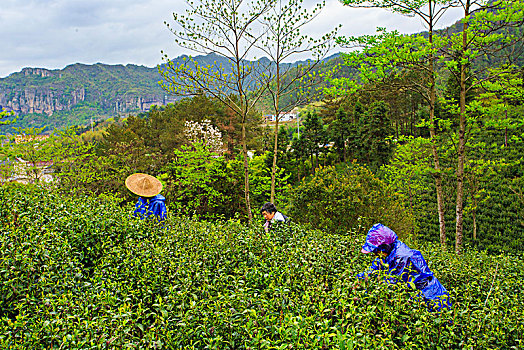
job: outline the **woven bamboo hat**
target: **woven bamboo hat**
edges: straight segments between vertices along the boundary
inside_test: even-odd
[[[142,197],[153,197],[160,193],[163,187],[162,183],[158,179],[153,176],[141,173],[136,173],[131,175],[126,178],[125,183],[126,187],[132,192]]]

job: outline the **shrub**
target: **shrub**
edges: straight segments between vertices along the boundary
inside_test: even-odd
[[[380,180],[374,176],[370,170],[357,164],[352,165],[340,170],[331,167],[321,167],[312,178],[302,182],[292,193],[288,210],[289,215],[295,220],[304,223],[309,223],[315,228],[321,229],[327,232],[336,232],[340,233],[347,232],[358,226],[370,227],[375,223],[380,222],[390,227],[398,233],[412,233],[412,222],[410,214],[404,207],[401,198]]]

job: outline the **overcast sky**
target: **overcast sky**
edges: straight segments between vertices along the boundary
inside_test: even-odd
[[[60,69],[74,63],[93,64],[99,62],[107,64],[125,64],[130,63],[152,67],[162,62],[161,49],[171,57],[191,53],[176,46],[173,35],[165,26],[164,21],[172,22],[172,12],[183,12],[185,1],[181,0],[1,0],[0,11],[0,77],[4,77],[25,67],[38,67],[52,69]],[[328,32],[338,24],[342,24],[340,34],[350,36],[375,33],[375,27],[385,27],[389,30],[396,29],[403,33],[414,33],[425,29],[420,19],[403,17],[380,9],[355,9],[342,6],[338,0],[326,0],[326,5],[321,14],[307,28],[309,35],[316,36]],[[441,27],[454,23],[459,17],[459,13],[455,11],[448,14],[440,23]],[[310,8],[319,1],[313,0],[304,0],[304,6]]]

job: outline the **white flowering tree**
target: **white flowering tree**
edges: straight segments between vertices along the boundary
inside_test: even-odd
[[[184,135],[191,144],[194,144],[198,142],[201,143],[212,152],[223,153],[223,143],[222,134],[219,129],[211,124],[211,121],[206,119],[201,122],[193,121],[185,121]]]

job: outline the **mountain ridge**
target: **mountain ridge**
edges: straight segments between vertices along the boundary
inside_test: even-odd
[[[12,126],[31,127],[41,127],[45,125],[51,128],[75,125],[87,125],[92,119],[104,119],[112,117],[146,112],[154,105],[163,105],[176,101],[180,97],[171,96],[157,84],[162,78],[158,70],[162,63],[154,67],[132,64],[105,64],[100,62],[93,64],[75,63],[68,65],[61,69],[50,69],[38,67],[24,67],[21,71],[12,73],[4,78],[0,78],[0,109],[15,113],[18,121]],[[194,60],[203,65],[216,63],[226,65],[228,59],[214,54],[191,56]],[[295,66],[309,62],[307,59],[285,64],[287,66]],[[182,55],[172,60],[176,63],[182,63],[189,55]],[[340,55],[336,53],[324,59],[329,60]],[[266,57],[258,60],[269,61]]]

